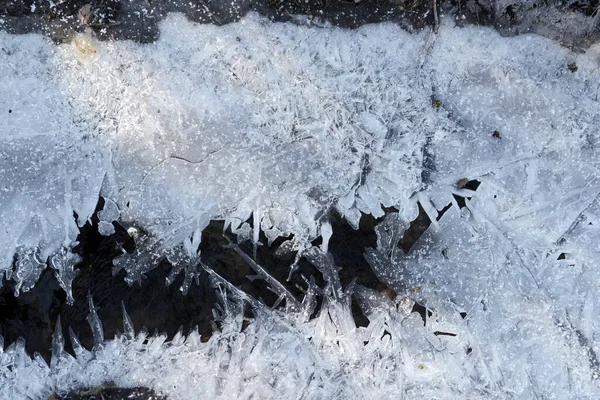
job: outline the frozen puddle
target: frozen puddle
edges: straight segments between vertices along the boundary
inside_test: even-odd
[[[45,398],[52,393],[113,381],[122,386],[148,386],[172,399],[209,398],[511,398],[588,399],[600,397],[598,377],[600,342],[598,293],[600,244],[600,102],[600,46],[577,55],[538,35],[503,38],[490,29],[441,27],[439,34],[409,34],[388,23],[347,30],[271,23],[253,14],[227,26],[196,25],[175,14],[164,20],[157,43],[97,42],[89,35],[80,35],[70,44],[55,46],[39,35],[0,35],[0,267],[24,291],[32,288],[48,259],[68,294],[78,258],[70,252],[80,227],[92,215],[99,194],[106,199],[100,230],[110,235],[113,221],[136,226],[138,250],[115,260],[116,269],[126,269],[128,282],[136,282],[165,255],[174,263],[173,274],[185,273],[184,292],[197,276],[199,235],[212,219],[224,219],[240,239],[259,245],[259,226],[269,242],[293,234],[286,248],[301,251],[327,278],[327,300],[316,317],[311,319],[315,287],[307,279],[306,296],[296,300],[259,270],[288,309],[272,311],[213,273],[213,280],[222,293],[222,331],[203,344],[198,335],[178,336],[172,341],[136,333],[126,317],[123,337],[104,342],[101,325],[91,305],[90,324],[95,328],[97,343],[92,352],[76,346],[77,359],[64,352],[62,331],[56,331],[51,365],[24,353],[22,344],[13,344],[0,355],[0,390],[12,399]],[[331,228],[327,215],[334,208],[356,227],[362,213],[383,217],[382,206],[397,208],[378,227],[378,246],[365,254],[377,276],[399,294],[396,300],[357,285],[343,288],[326,254]],[[434,223],[407,255],[395,246],[403,231],[417,215],[419,201]],[[356,328],[349,308],[352,295],[370,321],[368,328]],[[431,310],[425,326],[418,315],[407,313],[412,298]],[[243,303],[252,304],[254,317],[250,324],[243,322]],[[476,193],[461,186],[465,179],[481,182]],[[312,248],[311,241],[321,235],[324,244]],[[451,207],[436,221],[438,212],[451,203]],[[469,198],[459,204],[453,195]]]

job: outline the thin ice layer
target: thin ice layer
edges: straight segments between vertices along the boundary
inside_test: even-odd
[[[2,77],[14,91],[5,95],[4,102],[14,98],[31,105],[29,109],[17,102],[1,132],[10,166],[22,170],[14,160],[44,171],[22,177],[8,169],[3,173],[11,186],[25,180],[27,190],[56,197],[63,210],[41,201],[16,201],[2,209],[13,218],[2,221],[6,233],[31,220],[51,218],[44,229],[65,230],[55,219],[74,208],[81,223],[89,217],[100,189],[109,204],[115,203],[122,222],[132,222],[151,234],[157,256],[182,243],[196,230],[204,228],[211,219],[222,218],[237,232],[248,231],[249,226],[241,225],[252,215],[271,241],[280,236],[294,234],[302,248],[318,235],[328,210],[336,208],[356,227],[361,212],[382,216],[382,205],[399,207],[406,221],[413,217],[417,206],[408,198],[421,187],[422,148],[434,120],[421,69],[424,36],[411,36],[390,23],[349,32],[338,29],[314,29],[288,24],[271,24],[252,14],[239,23],[223,27],[195,25],[176,15],[165,20],[160,41],[148,46],[125,42],[96,42],[88,33],[77,36],[72,43],[54,47],[36,37],[36,47],[25,46],[17,52],[2,54],[10,73]],[[143,271],[127,262],[130,278],[138,281]],[[48,234],[47,249],[57,250],[57,233]],[[48,88],[31,98],[24,94],[29,86]],[[21,241],[11,238],[12,249],[6,246],[7,261]],[[26,63],[38,51],[44,54],[44,62]],[[17,48],[22,37],[5,35],[7,41]],[[111,233],[111,221],[100,221],[102,233]],[[56,129],[48,130],[44,120],[55,122]],[[27,241],[28,248],[38,245],[34,239]],[[258,229],[253,229],[251,238],[258,240]],[[21,75],[33,76],[26,81]]]
[[[448,192],[461,178],[476,179],[481,182],[477,198],[493,216],[502,231],[514,232],[514,238],[527,234],[533,245],[548,245],[559,240],[582,211],[600,192],[600,167],[596,161],[599,155],[600,103],[600,82],[598,78],[600,47],[596,45],[583,54],[572,53],[551,41],[528,35],[507,39],[495,34],[477,35],[474,29],[448,29],[445,35],[440,35],[431,55],[431,66],[434,71],[433,80],[438,97],[443,103],[443,113],[450,116],[454,124],[451,128],[436,131],[430,150],[435,156],[436,172],[431,176],[435,182],[430,196],[440,196],[440,190]],[[471,49],[468,57],[458,57],[466,45]]]
[[[218,27],[209,25],[195,26],[180,16],[171,16],[163,23],[161,37],[154,45],[142,46],[127,42],[106,43],[86,42],[95,51],[82,54],[76,46],[62,46],[58,50],[60,76],[79,113],[99,126],[104,137],[113,143],[114,184],[112,194],[119,207],[123,220],[137,222],[161,240],[175,246],[197,228],[209,222],[207,216],[228,219],[234,230],[254,212],[265,219],[270,238],[292,233],[305,240],[319,235],[317,221],[326,209],[336,206],[356,224],[361,211],[382,216],[381,202],[388,206],[404,203],[420,185],[421,149],[428,123],[427,100],[417,79],[422,42],[392,25],[354,31],[308,29],[289,24],[271,24],[253,14],[237,24]]]
[[[94,137],[89,125],[82,121],[61,91],[52,62],[54,56],[53,47],[39,35],[12,36],[0,33],[2,46],[0,53],[0,169],[0,272],[6,272],[8,278],[12,275],[13,254],[17,257],[15,276],[18,290],[27,291],[34,285],[48,258],[57,252],[69,252],[78,233],[77,225],[82,226],[93,211],[107,165],[107,155]],[[55,263],[60,275],[64,272],[63,263]]]

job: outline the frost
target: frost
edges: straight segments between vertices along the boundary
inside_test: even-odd
[[[257,277],[266,281],[270,290],[279,295],[278,303],[285,299],[286,303],[286,308],[292,311],[300,311],[301,306],[292,294],[278,281],[269,274],[266,270],[247,255],[235,244],[230,242],[229,246],[246,262],[247,262],[252,269],[257,275]]]
[[[541,282],[537,267],[545,257],[509,240],[488,220],[483,216],[473,203],[468,203],[468,212],[463,212],[452,206],[439,221],[439,229],[426,232],[408,256],[399,251],[395,257],[388,258],[377,250],[371,250],[367,259],[378,273],[379,277],[399,292],[413,291],[415,299],[437,313],[433,317],[436,322],[462,321],[459,313],[465,311],[464,321],[456,333],[463,343],[473,349],[472,358],[481,360],[481,368],[463,372],[476,381],[484,382],[497,393],[507,397],[513,394],[520,398],[541,397],[551,398],[556,392],[575,397],[583,397],[599,390],[595,377],[597,366],[596,356],[591,343],[577,338],[581,333],[571,324],[580,321],[580,315],[571,315],[574,304],[564,303],[559,294],[550,295],[549,291],[564,290],[564,282],[554,281]],[[471,256],[474,248],[480,253],[476,259]],[[585,285],[586,278],[577,285]]]
[[[173,282],[175,278],[180,272],[184,271],[184,281],[181,287],[181,291],[185,294],[189,288],[192,279],[194,279],[197,285],[199,282],[199,274],[200,252],[199,248],[201,239],[201,230],[197,229],[190,237],[185,239],[182,245],[171,250],[167,258],[173,267],[169,275],[166,280],[166,284],[169,285]]]
[[[9,183],[0,208],[7,216],[2,225],[7,232],[25,229],[29,220],[41,219],[42,230],[31,245],[43,242],[42,261],[63,245],[65,231],[72,242],[77,232],[70,215],[75,210],[80,227],[90,217],[99,192],[105,199],[105,209],[99,213],[99,231],[106,236],[114,231],[111,223],[119,216],[122,223],[136,223],[152,237],[153,262],[136,272],[144,260],[121,264],[135,281],[172,249],[181,245],[193,232],[206,226],[210,219],[220,218],[243,238],[250,233],[244,222],[253,214],[255,221],[251,239],[257,247],[259,225],[270,241],[293,234],[302,248],[319,235],[322,218],[334,207],[356,226],[361,212],[383,216],[382,206],[398,206],[406,221],[416,212],[412,194],[421,188],[422,149],[427,131],[433,129],[434,115],[424,94],[420,65],[423,35],[412,36],[389,23],[356,31],[307,29],[288,24],[271,25],[254,15],[224,27],[193,25],[175,14],[163,22],[163,34],[156,44],[141,46],[126,42],[98,43],[88,32],[75,38],[73,43],[54,47],[35,36],[19,37],[2,34],[8,45],[0,57],[8,72],[2,78],[2,108],[15,109],[0,125],[5,156],[0,166]],[[9,257],[1,267],[10,270],[10,256],[27,238],[15,240],[13,235],[3,235],[3,253]],[[23,96],[33,90],[35,97]],[[52,202],[40,200],[50,195]]]
[[[215,315],[222,328],[205,343],[194,329],[186,337],[179,333],[168,343],[163,335],[150,337],[143,331],[137,334],[123,306],[123,335],[106,341],[91,297],[89,322],[94,334],[95,345],[91,352],[82,348],[74,335],[70,333],[76,358],[66,353],[59,320],[53,339],[53,355],[50,366],[25,354],[22,341],[0,354],[0,388],[16,399],[99,385],[111,380],[121,386],[140,385],[150,387],[174,399],[186,399],[201,393],[212,398],[324,398],[360,399],[374,396],[389,398],[402,394],[407,398],[435,397],[481,399],[561,395],[556,398],[581,397],[600,392],[589,365],[581,362],[586,353],[581,344],[590,345],[567,316],[550,313],[555,304],[545,302],[543,293],[519,290],[527,274],[517,268],[500,270],[492,263],[484,270],[484,263],[454,261],[464,259],[452,236],[437,243],[449,249],[447,258],[435,249],[428,249],[424,259],[422,249],[430,240],[425,236],[411,254],[384,255],[389,249],[387,237],[396,237],[398,216],[391,213],[378,227],[381,238],[373,252],[381,255],[395,271],[405,271],[406,280],[390,278],[389,282],[401,293],[403,284],[419,285],[418,300],[429,305],[424,323],[418,314],[409,312],[412,301],[403,296],[391,297],[353,283],[343,290],[332,259],[315,246],[307,250],[307,259],[323,272],[327,282],[323,305],[314,319],[305,318],[314,312],[311,293],[314,283],[307,282],[306,296],[300,304],[276,284],[270,286],[296,306],[285,311],[268,308],[219,276],[209,266],[203,265],[221,296],[221,305]],[[472,232],[463,225],[479,225],[471,219],[456,222],[461,214],[451,208],[440,221],[440,233],[453,227],[459,238]],[[356,328],[350,309],[350,299],[354,296],[370,323],[367,327]],[[435,275],[436,283],[429,274],[435,269],[455,270],[465,278],[464,271],[479,265],[478,274],[465,281],[450,272]],[[274,279],[255,262],[253,268],[267,281]],[[245,304],[249,305],[254,316],[250,319],[244,314]],[[465,305],[468,310],[464,317],[459,314]],[[31,377],[41,384],[35,385],[28,381]],[[501,246],[494,250],[500,253],[506,250]],[[584,315],[589,319],[589,304]]]
[[[93,141],[89,128],[73,110],[68,100],[62,95],[51,60],[54,56],[52,46],[39,36],[29,35],[18,37],[0,33],[2,46],[0,53],[0,68],[3,72],[0,85],[0,107],[2,114],[0,121],[0,248],[0,269],[11,275],[13,254],[20,253],[17,280],[27,279],[22,284],[22,290],[29,288],[36,280],[46,260],[63,246],[69,246],[76,238],[79,228],[94,211],[96,201],[94,197],[99,191],[107,164],[106,152]],[[75,221],[74,212],[78,215]]]
[[[93,334],[94,340],[94,347],[96,348],[102,346],[104,343],[104,333],[102,323],[98,315],[94,306],[93,300],[90,294],[88,294],[88,301],[90,313],[88,316],[88,321]],[[125,312],[123,316],[125,321],[127,318]]]
[[[127,273],[124,280],[130,285],[137,283],[140,285],[143,278],[145,278],[145,273],[151,270],[163,258],[167,255],[167,251],[164,250],[156,239],[145,233],[140,233],[138,229],[131,227],[127,231],[135,240],[136,246],[133,253],[128,253],[122,248],[123,254],[113,260],[114,267],[113,270],[113,275],[124,269]],[[175,249],[172,251],[179,251],[179,249]]]
[[[109,236],[115,233],[115,229],[112,223],[111,223],[104,221],[99,221],[98,226],[98,230],[101,235],[105,236]]]
[[[0,267],[23,291],[32,287],[48,258],[68,296],[78,260],[72,251],[78,229],[91,217],[99,194],[106,199],[99,216],[104,234],[118,217],[136,241],[136,249],[115,259],[115,272],[125,268],[127,283],[138,282],[165,257],[174,265],[167,284],[183,273],[184,293],[204,269],[221,295],[221,308],[215,312],[222,329],[204,344],[195,332],[173,338],[136,334],[124,311],[125,336],[106,341],[90,298],[90,321],[97,345],[89,352],[70,334],[76,358],[65,354],[60,322],[54,337],[52,366],[26,355],[19,341],[0,354],[0,389],[14,399],[48,396],[51,390],[65,391],[110,380],[124,386],[145,384],[174,398],[364,398],[599,398],[600,310],[598,304],[600,244],[599,95],[600,48],[596,44],[580,55],[533,34],[506,39],[487,29],[454,27],[446,20],[436,35],[426,32],[410,35],[391,23],[368,26],[352,31],[271,23],[253,14],[228,26],[196,26],[173,14],[163,22],[161,38],[151,46],[124,42],[101,43],[86,35],[56,47],[35,36],[1,35],[0,111],[15,110],[0,119]],[[255,248],[294,235],[277,249],[278,254],[297,252],[321,272],[327,285],[321,290],[309,276],[298,299],[234,242],[230,245],[286,306],[286,311],[267,308],[200,262],[200,233],[212,219],[223,219],[240,241],[249,240]],[[327,245],[333,232],[327,217],[335,209],[356,227],[363,212],[384,219],[376,228],[377,246],[366,250],[365,257],[379,279],[397,292],[395,299],[354,283],[343,288]],[[406,255],[397,243],[418,212],[418,201],[432,225]],[[350,310],[354,298],[370,321],[368,327],[356,327]],[[415,302],[425,308],[424,317],[410,311]],[[324,240],[319,248],[310,244],[318,235]],[[250,305],[254,316],[249,322],[244,310]],[[382,207],[397,208],[385,214]]]
[[[222,218],[241,239],[248,238],[258,245],[258,230],[244,223],[253,214],[255,227],[261,227],[270,241],[293,233],[304,246],[319,235],[322,216],[335,207],[355,223],[361,212],[383,215],[381,207],[402,204],[410,210],[409,196],[420,188],[421,148],[430,118],[426,99],[411,95],[418,71],[416,61],[422,46],[397,27],[389,26],[351,33],[353,40],[347,41],[348,31],[303,29],[292,25],[267,25],[257,16],[250,16],[238,25],[194,27],[179,16],[172,16],[164,24],[161,39],[151,46],[137,46],[126,42],[104,43],[90,42],[96,52],[84,55],[73,46],[59,46],[55,64],[65,91],[84,120],[96,127],[100,140],[110,142],[114,177],[103,189],[120,209],[121,220],[139,223],[155,240],[157,254],[181,245],[191,233],[206,226],[211,218]],[[390,37],[407,37],[384,44],[372,40],[381,33]],[[132,264],[123,264],[130,274],[137,275]]]

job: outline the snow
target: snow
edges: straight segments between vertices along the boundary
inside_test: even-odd
[[[126,268],[128,282],[136,282],[165,255],[175,264],[167,283],[184,271],[184,292],[197,277],[199,234],[212,218],[225,219],[235,232],[258,245],[258,232],[245,222],[251,215],[270,241],[293,233],[291,248],[301,249],[328,280],[328,300],[317,317],[311,320],[313,286],[308,285],[306,298],[293,300],[246,254],[246,261],[287,303],[287,312],[268,309],[206,268],[223,294],[223,330],[203,344],[195,332],[166,343],[164,336],[135,335],[126,317],[123,337],[105,341],[90,298],[90,320],[98,341],[91,351],[76,346],[77,359],[64,353],[60,329],[55,335],[52,366],[25,354],[21,342],[0,353],[0,389],[14,399],[47,397],[50,393],[112,381],[124,386],[145,385],[176,399],[196,398],[200,392],[211,398],[390,398],[485,399],[536,398],[563,399],[599,397],[600,309],[597,305],[600,208],[598,133],[600,129],[600,45],[577,54],[535,34],[504,38],[488,28],[456,28],[445,20],[438,34],[408,34],[389,22],[355,30],[275,24],[253,14],[227,26],[197,26],[176,14],[163,21],[160,40],[147,46],[128,42],[98,42],[87,33],[57,47],[37,35],[16,36],[0,33],[0,114],[0,177],[0,268],[24,290],[31,289],[49,257],[65,290],[69,293],[77,257],[70,252],[77,234],[73,210],[80,226],[92,215],[99,194],[107,200],[100,217],[107,235],[115,220],[135,226],[137,250],[116,260],[116,268]],[[327,239],[319,249],[310,246],[312,238],[332,236],[326,213],[334,207],[356,226],[362,212],[382,217],[382,205],[399,209],[378,226],[378,246],[365,254],[379,278],[398,293],[396,300],[357,285],[342,290],[335,268],[326,254]],[[405,227],[416,216],[418,200],[434,222],[408,255],[395,246]],[[355,328],[350,311],[350,295],[355,297],[371,322],[367,328]],[[414,299],[432,311],[425,325],[417,314],[406,313]],[[243,302],[251,303],[255,318],[242,330]],[[481,182],[476,192],[456,186],[464,178]],[[461,209],[452,194],[469,197]],[[437,222],[437,211],[452,205]]]

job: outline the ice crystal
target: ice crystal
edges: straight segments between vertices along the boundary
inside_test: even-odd
[[[599,114],[599,46],[578,54],[534,34],[505,39],[487,28],[457,28],[445,20],[436,36],[426,31],[412,35],[389,23],[348,30],[275,24],[253,15],[226,26],[195,26],[176,14],[163,21],[161,38],[151,46],[122,42],[102,43],[85,34],[57,47],[36,36],[1,36],[0,112],[12,111],[0,119],[0,268],[24,290],[30,289],[48,258],[68,296],[78,258],[71,253],[78,229],[91,217],[99,194],[106,200],[99,218],[107,235],[115,218],[129,228],[137,249],[115,260],[115,270],[126,269],[126,280],[133,284],[165,257],[174,265],[167,284],[184,272],[184,292],[204,268],[222,298],[217,316],[223,329],[203,344],[196,332],[167,341],[165,336],[134,335],[130,320],[124,315],[126,336],[104,341],[101,324],[90,298],[90,320],[97,344],[86,351],[71,334],[75,358],[64,353],[61,323],[57,324],[50,367],[38,357],[28,357],[19,341],[0,353],[0,390],[12,399],[39,397],[85,385],[94,387],[111,380],[121,385],[147,385],[174,398],[226,398],[593,398],[598,397],[599,311],[596,300],[600,278],[596,263],[600,255]],[[200,234],[212,218],[223,219],[240,240],[270,246],[277,237],[294,235],[277,249],[280,254],[298,251],[326,278],[323,291],[307,276],[303,298],[296,298],[236,243],[229,243],[286,306],[286,311],[269,309],[200,262]],[[399,295],[393,298],[354,283],[343,288],[327,245],[332,233],[327,217],[334,208],[356,227],[363,213],[384,217],[383,207],[395,207],[376,228],[377,246],[364,254],[376,275]],[[407,254],[397,247],[405,229],[418,213],[418,201],[432,225]],[[369,320],[368,327],[356,327],[350,312],[353,297]],[[414,301],[426,308],[423,317],[409,310]],[[250,306],[255,317],[245,324],[245,306]],[[310,244],[319,235],[324,239],[320,247]],[[319,310],[316,293],[324,296]]]

